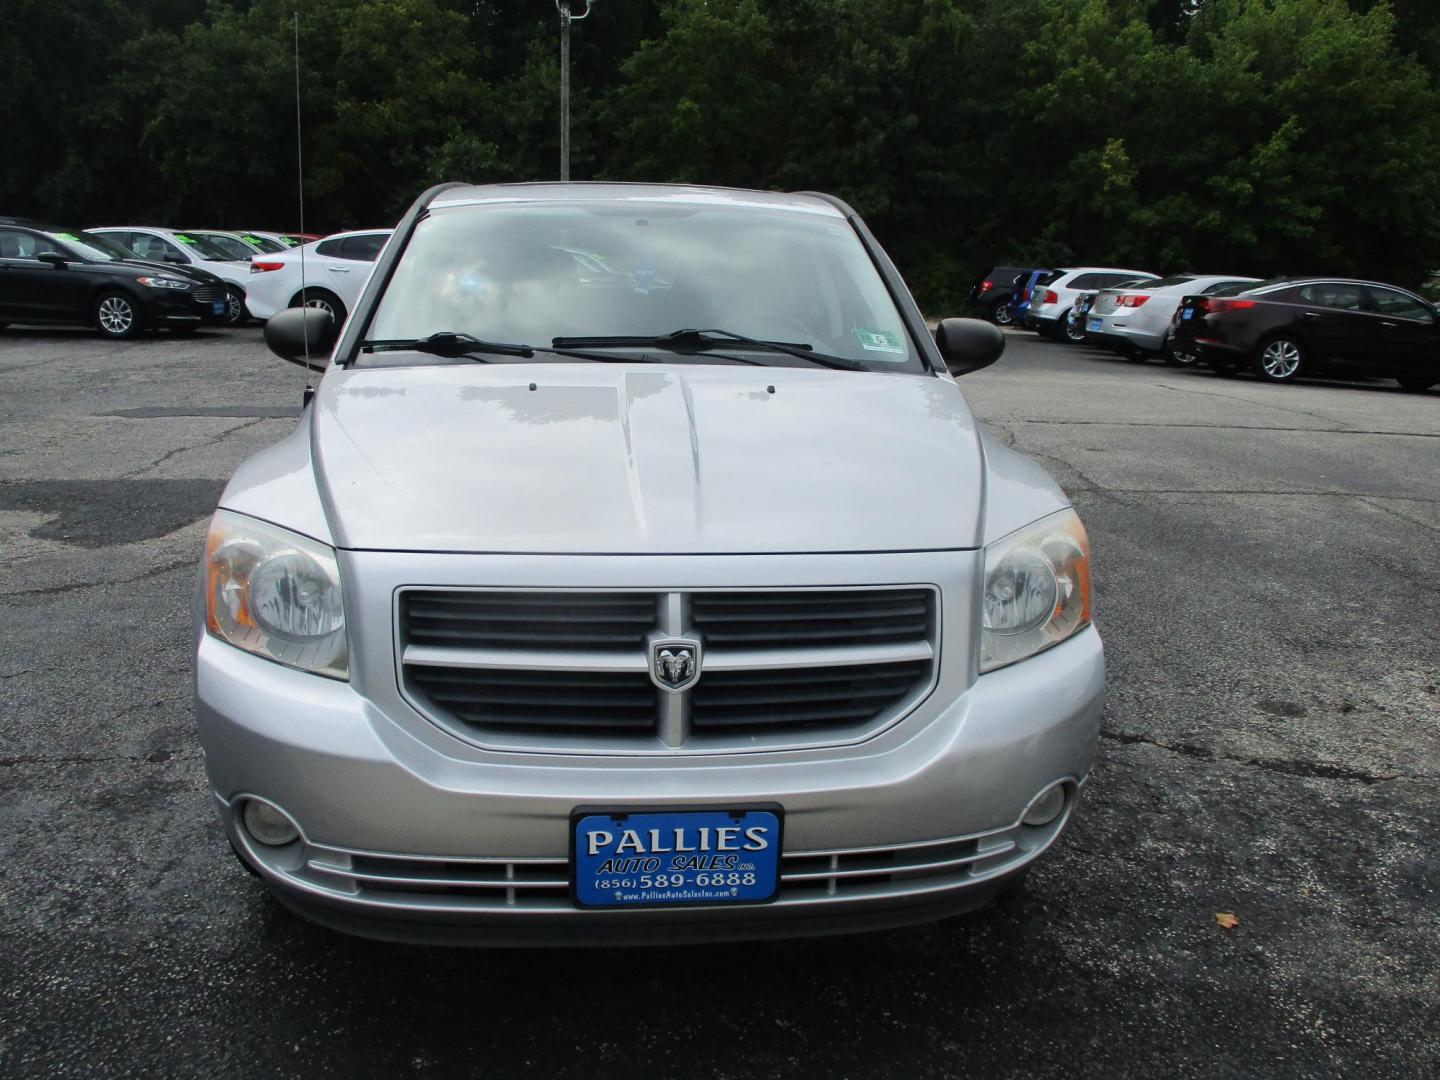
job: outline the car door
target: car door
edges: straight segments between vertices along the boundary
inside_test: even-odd
[[[0,228],[0,312],[10,321],[22,321],[27,318],[40,321],[73,320],[82,315],[85,278],[72,269],[39,260],[42,253],[70,255],[46,237],[28,230]]]
[[[388,233],[348,235],[338,239],[332,253],[324,251],[326,244],[321,244],[317,250],[325,259],[326,269],[332,283],[332,288],[348,308],[353,308],[375,262],[388,237]]]
[[[26,318],[46,319],[46,313],[35,305],[41,288],[38,271],[42,268],[32,259],[34,241],[33,234],[16,229],[0,228],[0,317],[8,321],[22,321]]]
[[[1366,288],[1380,324],[1384,366],[1388,372],[1397,375],[1423,373],[1429,375],[1440,369],[1440,332],[1437,327],[1434,309],[1417,297],[1390,287],[1371,285]]]
[[[1296,294],[1298,328],[1313,352],[1311,359],[1337,371],[1361,374],[1374,363],[1374,358],[1381,347],[1379,339],[1380,325],[1371,311],[1369,298],[1359,284],[1348,282],[1312,282],[1298,287]]]

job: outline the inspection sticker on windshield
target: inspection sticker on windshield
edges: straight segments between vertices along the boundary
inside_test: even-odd
[[[572,816],[572,874],[574,902],[581,908],[655,907],[698,904],[765,903],[777,897],[782,811],[776,806],[764,808],[629,812],[577,810]]]
[[[899,335],[891,332],[867,327],[861,327],[853,329],[862,347],[866,351],[902,355],[906,352],[900,343]]]

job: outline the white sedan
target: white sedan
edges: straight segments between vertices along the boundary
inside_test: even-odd
[[[227,325],[239,325],[245,321],[248,278],[244,261],[202,237],[178,230],[147,226],[102,226],[86,230],[133,251],[143,260],[195,267],[216,275],[226,283],[227,299]]]
[[[304,305],[330,311],[338,328],[354,306],[375,262],[392,233],[388,228],[339,233],[280,253],[255,255],[250,262],[250,277],[245,299],[249,312],[256,319],[267,320],[283,309]]]
[[[1188,295],[1205,295],[1236,285],[1252,283],[1259,279],[1232,275],[1176,275],[1170,277],[1100,292],[1087,316],[1084,328],[1086,340],[1090,343],[1141,358],[1152,355],[1163,355],[1167,361],[1183,365],[1191,361],[1188,356],[1171,356],[1169,339],[1172,320],[1183,298]]]

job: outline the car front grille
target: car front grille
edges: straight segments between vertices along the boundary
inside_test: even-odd
[[[841,727],[864,723],[907,696],[928,674],[929,664],[921,660],[898,663],[749,671],[721,671],[703,678],[692,694],[692,725],[695,731],[751,731],[794,730],[812,727]]]
[[[292,873],[314,886],[378,904],[475,913],[543,914],[549,912],[573,912],[569,861],[562,857],[523,858],[414,856],[365,852],[311,844],[302,865]],[[935,892],[1004,873],[1034,853],[1021,846],[1019,825],[980,834],[884,846],[784,852],[781,859],[778,904],[806,905],[837,899],[866,900]]]
[[[471,742],[511,749],[627,753],[786,748],[861,737],[895,720],[922,698],[934,682],[939,651],[938,592],[932,585],[859,588],[672,592],[581,592],[416,588],[398,590],[396,620],[401,682],[408,699],[430,719]],[[692,645],[698,678],[677,690],[666,686],[652,654],[658,641]]]
[[[656,602],[651,594],[508,592],[472,592],[437,590],[412,590],[405,593],[402,614],[408,644],[522,650],[538,648],[549,650],[640,649],[656,622]]]
[[[196,303],[212,303],[224,297],[224,290],[217,286],[204,285],[194,289],[191,294]]]

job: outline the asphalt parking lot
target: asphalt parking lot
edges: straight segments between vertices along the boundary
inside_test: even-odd
[[[355,941],[299,922],[278,908],[230,856],[210,804],[190,715],[189,601],[206,518],[233,466],[293,424],[304,375],[265,353],[256,329],[110,344],[83,332],[8,330],[0,341],[0,1076],[949,1076],[1436,1076],[1440,1066],[1440,423],[1440,392],[1412,396],[1389,384],[1274,386],[1132,363],[1014,333],[999,365],[961,380],[975,408],[999,436],[1053,470],[1090,528],[1111,689],[1098,760],[1079,819],[1021,889],[979,915],[935,927],[859,937],[729,947],[575,951],[445,951]]]

